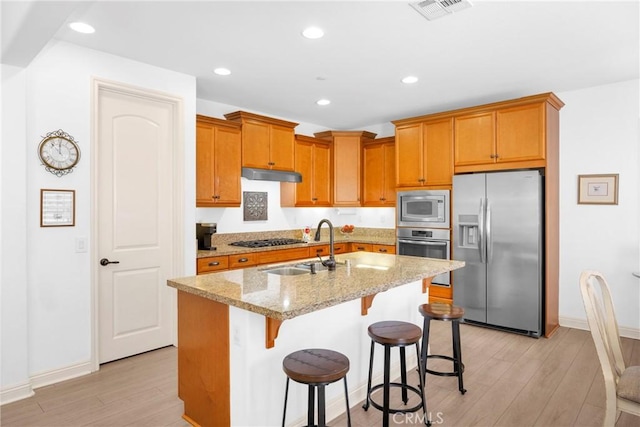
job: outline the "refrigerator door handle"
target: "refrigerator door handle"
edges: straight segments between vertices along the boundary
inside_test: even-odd
[[[478,248],[480,260],[481,263],[485,263],[485,249],[486,247],[484,239],[485,233],[485,219],[484,198],[480,198],[480,202],[478,226]]]
[[[493,251],[492,239],[491,230],[491,205],[489,200],[487,198],[486,207],[486,222],[485,226],[486,232],[486,237],[487,259],[487,264],[491,263]]]

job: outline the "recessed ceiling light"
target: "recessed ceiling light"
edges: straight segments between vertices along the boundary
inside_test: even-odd
[[[224,76],[232,74],[230,73],[232,72],[228,69],[226,68],[216,68],[215,70],[214,68],[214,73],[218,75]]]
[[[330,105],[331,101],[327,99],[321,99],[317,101],[316,100],[316,104],[322,106]]]
[[[73,30],[80,33],[87,34],[91,34],[95,32],[95,28],[90,25],[85,23],[79,22],[74,22],[68,25]]]
[[[408,84],[416,83],[418,80],[418,78],[414,76],[408,76],[402,79],[402,81],[403,83]]]
[[[302,33],[304,37],[311,39],[315,39],[323,37],[324,33],[325,32],[321,29],[317,27],[307,27]]]

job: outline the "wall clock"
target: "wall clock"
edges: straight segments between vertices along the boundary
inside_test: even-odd
[[[72,172],[74,168],[80,160],[80,150],[78,145],[72,136],[61,130],[57,130],[47,134],[42,140],[39,145],[38,154],[41,161],[47,171],[59,177]]]

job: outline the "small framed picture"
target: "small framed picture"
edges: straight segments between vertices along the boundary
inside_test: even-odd
[[[52,227],[75,226],[75,190],[67,190],[41,189],[41,227]]]
[[[609,204],[618,205],[618,174],[595,174],[591,175],[578,175],[578,204]]]

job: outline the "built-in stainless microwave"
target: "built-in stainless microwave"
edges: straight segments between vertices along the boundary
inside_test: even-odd
[[[397,193],[397,225],[401,227],[449,228],[450,204],[450,190],[415,190],[413,191],[402,191]]]

